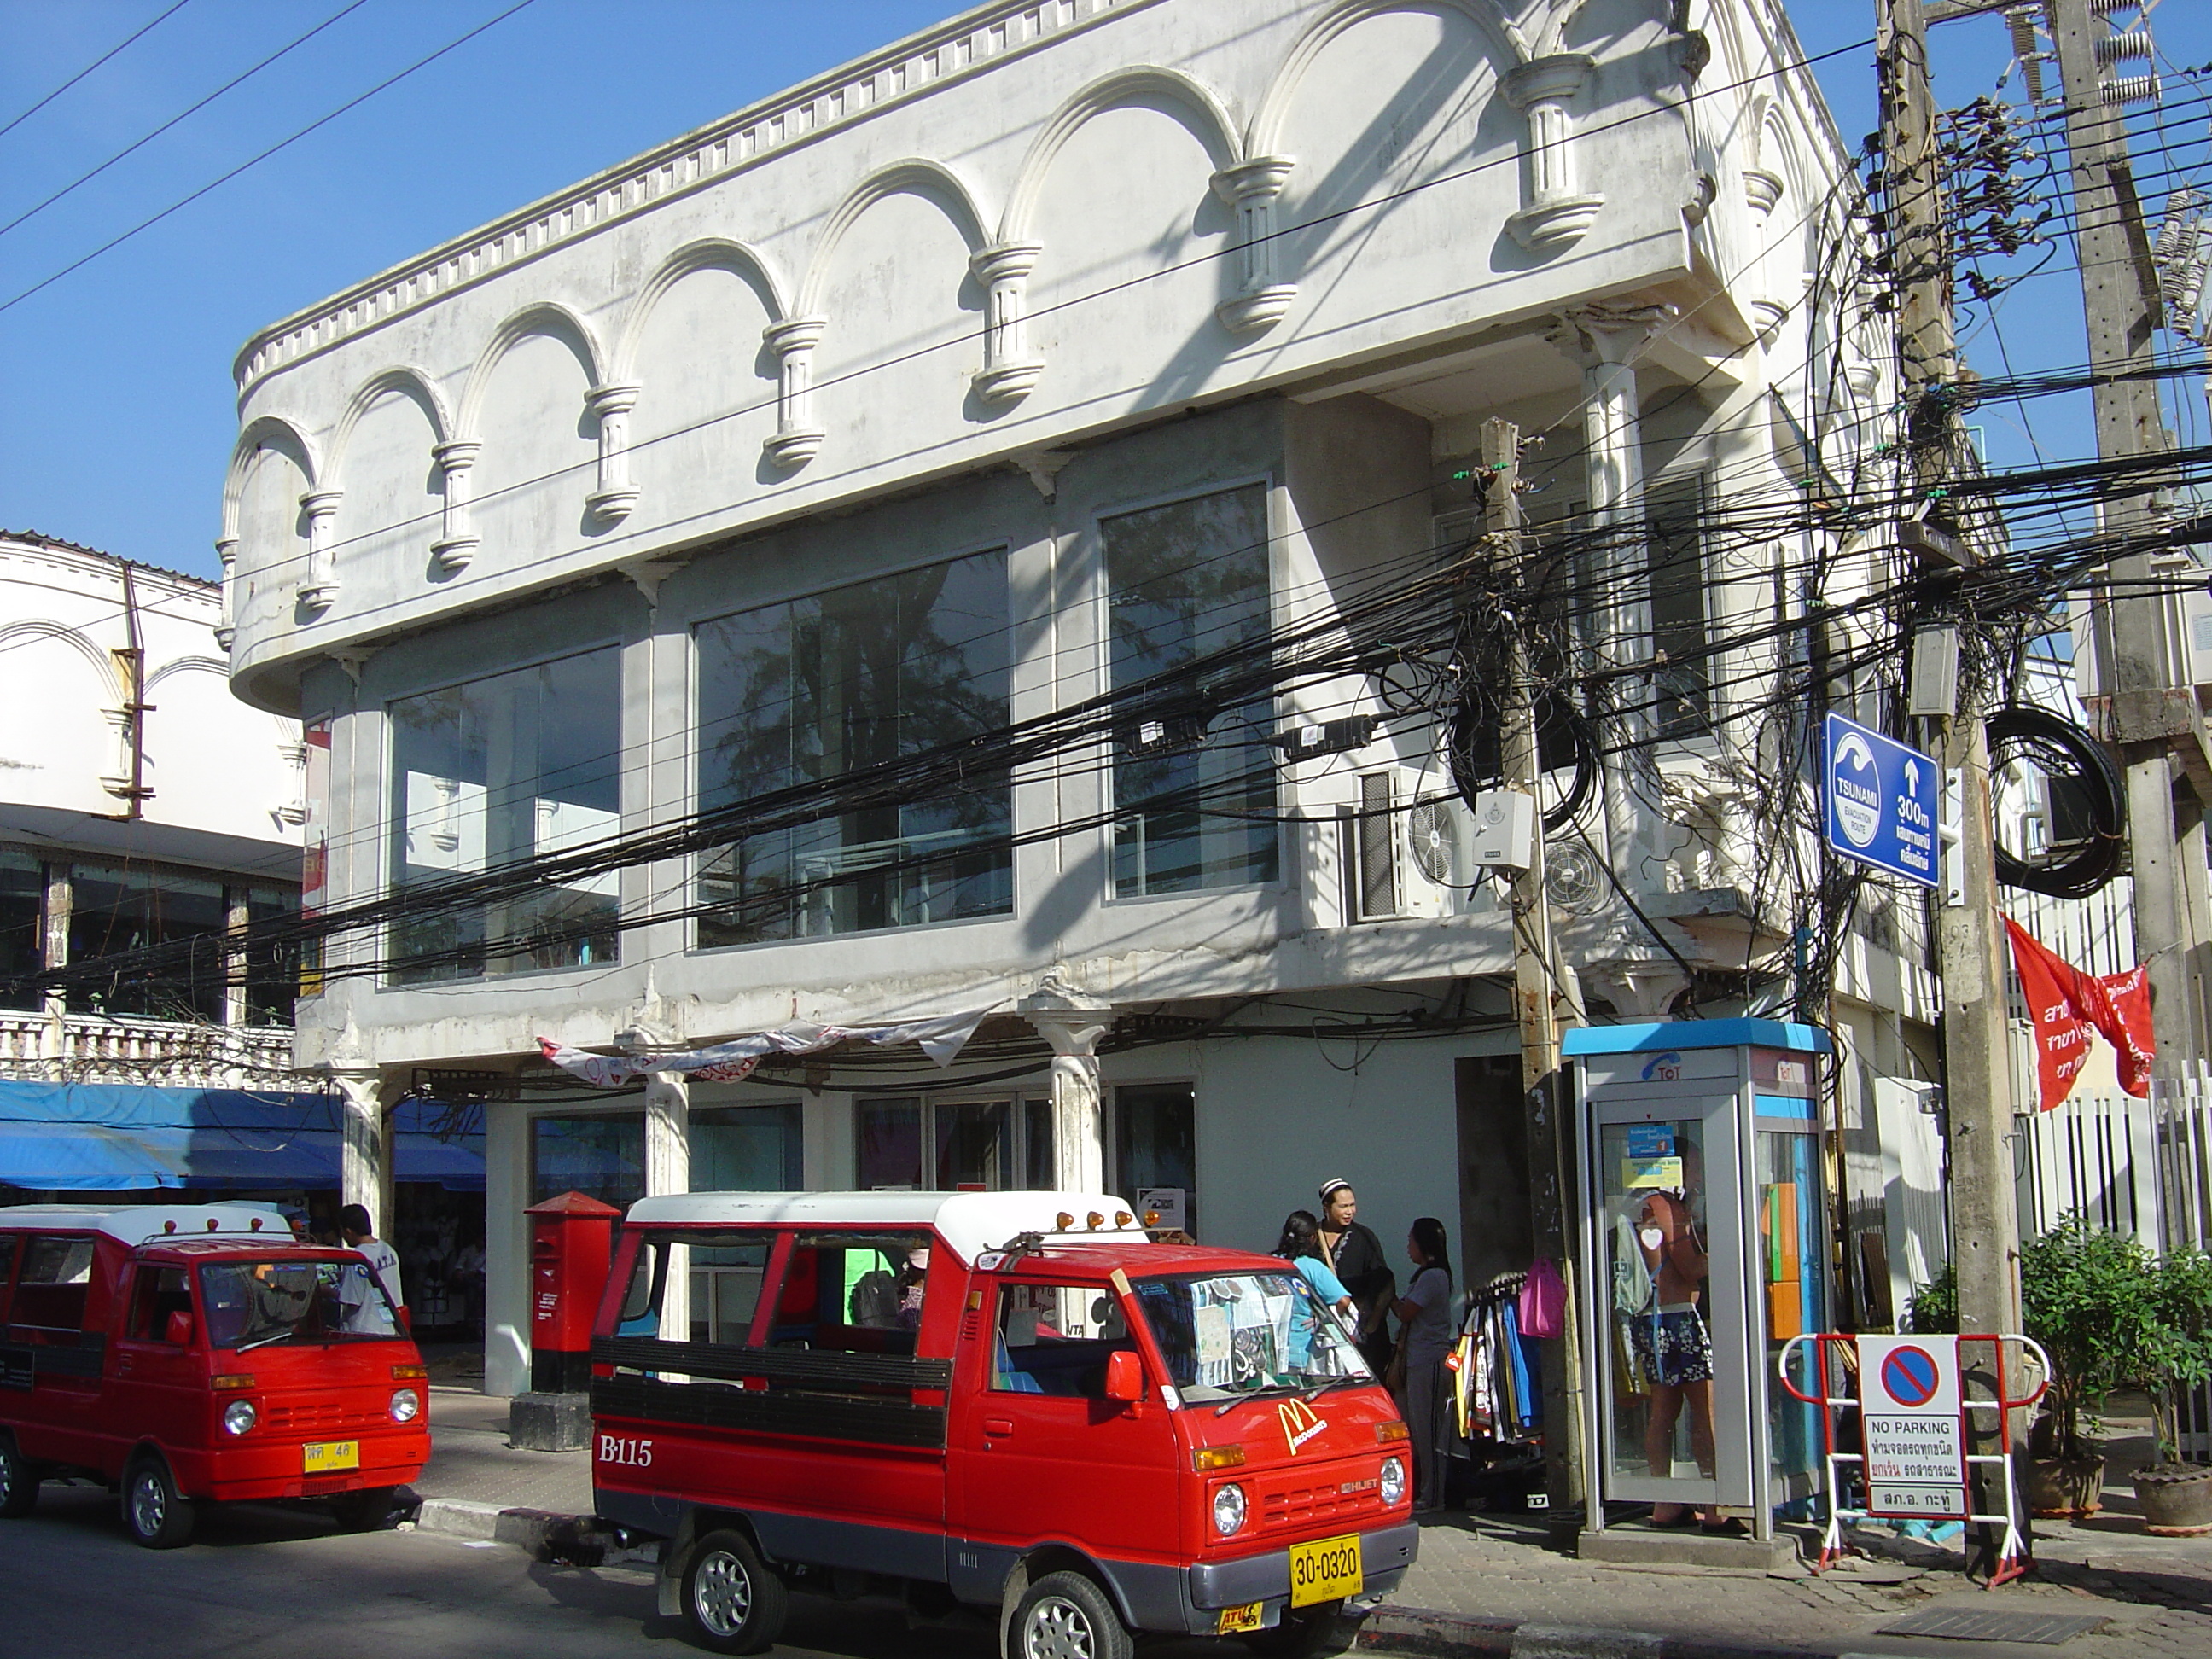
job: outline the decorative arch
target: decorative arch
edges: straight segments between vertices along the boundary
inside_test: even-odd
[[[7,648],[10,641],[53,640],[73,648],[93,670],[100,683],[119,702],[128,695],[119,678],[113,657],[76,628],[51,619],[33,618],[0,625],[0,648]]]
[[[909,157],[878,169],[860,181],[830,216],[817,240],[793,311],[778,314],[792,320],[817,317],[831,260],[844,235],[870,207],[892,195],[911,194],[933,203],[946,214],[972,254],[983,247],[988,239],[974,194],[951,168],[933,161]]]
[[[149,690],[179,674],[188,672],[208,672],[227,680],[229,673],[228,663],[216,658],[193,655],[175,659],[165,664],[149,677],[145,684]]]
[[[1307,74],[1323,50],[1343,34],[1373,17],[1395,12],[1425,12],[1435,15],[1457,14],[1468,19],[1489,40],[1502,72],[1558,49],[1556,41],[1564,30],[1566,15],[1556,15],[1546,33],[1542,52],[1532,52],[1518,25],[1492,0],[1341,0],[1339,4],[1314,21],[1285,58],[1256,108],[1247,139],[1247,153],[1255,157],[1276,155],[1287,114]]]
[[[522,340],[536,334],[558,340],[573,352],[586,374],[587,386],[597,387],[603,383],[604,355],[591,327],[570,308],[554,301],[538,301],[514,313],[498,325],[469,375],[453,431],[456,440],[473,441],[484,392],[501,358]]]
[[[611,379],[626,381],[635,378],[636,348],[654,309],[670,289],[686,276],[702,270],[726,270],[746,283],[758,297],[773,322],[781,322],[790,315],[784,286],[765,258],[748,244],[725,238],[706,238],[686,244],[668,257],[641,287],[623,318],[611,351]]]
[[[329,463],[331,488],[343,488],[344,459],[356,427],[372,404],[386,394],[398,394],[416,404],[431,427],[434,444],[442,445],[452,438],[454,430],[442,396],[427,373],[414,366],[404,365],[386,368],[372,376],[356,391],[339,418],[332,437]]]
[[[1000,245],[1026,244],[1046,178],[1057,155],[1085,122],[1110,108],[1166,105],[1182,112],[1182,123],[1204,146],[1217,174],[1236,168],[1245,156],[1234,119],[1223,100],[1203,83],[1182,71],[1155,66],[1130,66],[1103,76],[1074,93],[1045,123],[1023,161],[1000,226]]]
[[[264,415],[254,418],[242,429],[235,444],[227,475],[222,501],[222,537],[233,543],[238,537],[237,514],[247,471],[255,454],[265,447],[283,454],[298,466],[309,492],[320,489],[321,469],[317,447],[305,429],[283,416]]]

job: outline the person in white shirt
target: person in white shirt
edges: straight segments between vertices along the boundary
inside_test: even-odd
[[[343,1329],[351,1333],[385,1335],[397,1334],[392,1311],[404,1304],[398,1258],[391,1246],[374,1236],[372,1219],[364,1205],[345,1205],[339,1215],[339,1231],[345,1243],[364,1258],[362,1264],[345,1267],[337,1287]],[[370,1284],[371,1276],[383,1290],[384,1298],[379,1299]]]

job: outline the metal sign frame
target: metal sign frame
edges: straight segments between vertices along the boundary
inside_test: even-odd
[[[1965,1360],[1960,1358],[1960,1429],[1963,1443],[1971,1443],[1971,1413],[1995,1412],[1998,1451],[1964,1456],[1967,1479],[1960,1515],[1947,1517],[1973,1524],[2003,1525],[2004,1534],[1985,1589],[1993,1589],[2027,1573],[2026,1546],[2019,1524],[2021,1506],[2012,1464],[2011,1412],[2036,1404],[2046,1390],[2051,1367],[2046,1352],[2033,1340],[2020,1334],[1962,1334],[1954,1339],[1961,1351],[1970,1343],[1990,1345],[1999,1397],[1987,1401],[1967,1398],[1964,1389]],[[1845,1508],[1841,1500],[1840,1465],[1860,1464],[1862,1486],[1869,1486],[1863,1454],[1837,1449],[1837,1414],[1844,1409],[1863,1410],[1859,1395],[1837,1392],[1838,1384],[1861,1374],[1856,1333],[1805,1333],[1785,1342],[1776,1360],[1782,1386],[1798,1401],[1822,1407],[1827,1516],[1820,1554],[1814,1570],[1822,1571],[1854,1551],[1842,1538],[1842,1522],[1847,1517],[1874,1518],[1872,1509]],[[2043,1376],[2028,1396],[2014,1400],[2004,1396],[2004,1346],[2014,1342],[2033,1358]],[[1978,1464],[2000,1472],[2005,1507],[2001,1513],[1978,1513],[1972,1510],[1972,1468]],[[1804,1394],[1791,1376],[1791,1357],[1801,1344],[1811,1344],[1820,1395]],[[1830,1353],[1849,1347],[1848,1362],[1831,1368]]]

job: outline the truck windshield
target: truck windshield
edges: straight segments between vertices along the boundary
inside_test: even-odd
[[[201,1294],[210,1346],[240,1351],[294,1339],[315,1342],[387,1339],[398,1334],[398,1323],[379,1283],[365,1268],[335,1261],[263,1261],[203,1264],[199,1269]]]
[[[1371,1381],[1373,1374],[1334,1315],[1297,1273],[1286,1271],[1140,1279],[1134,1289],[1176,1387],[1188,1403],[1229,1401],[1270,1391],[1297,1391],[1342,1382]]]

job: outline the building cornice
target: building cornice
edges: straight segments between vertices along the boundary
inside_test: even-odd
[[[990,0],[945,21],[688,133],[392,267],[254,333],[234,358],[234,374],[241,398],[268,374],[586,235],[746,171],[770,157],[1082,31],[1153,4],[1156,0]]]

